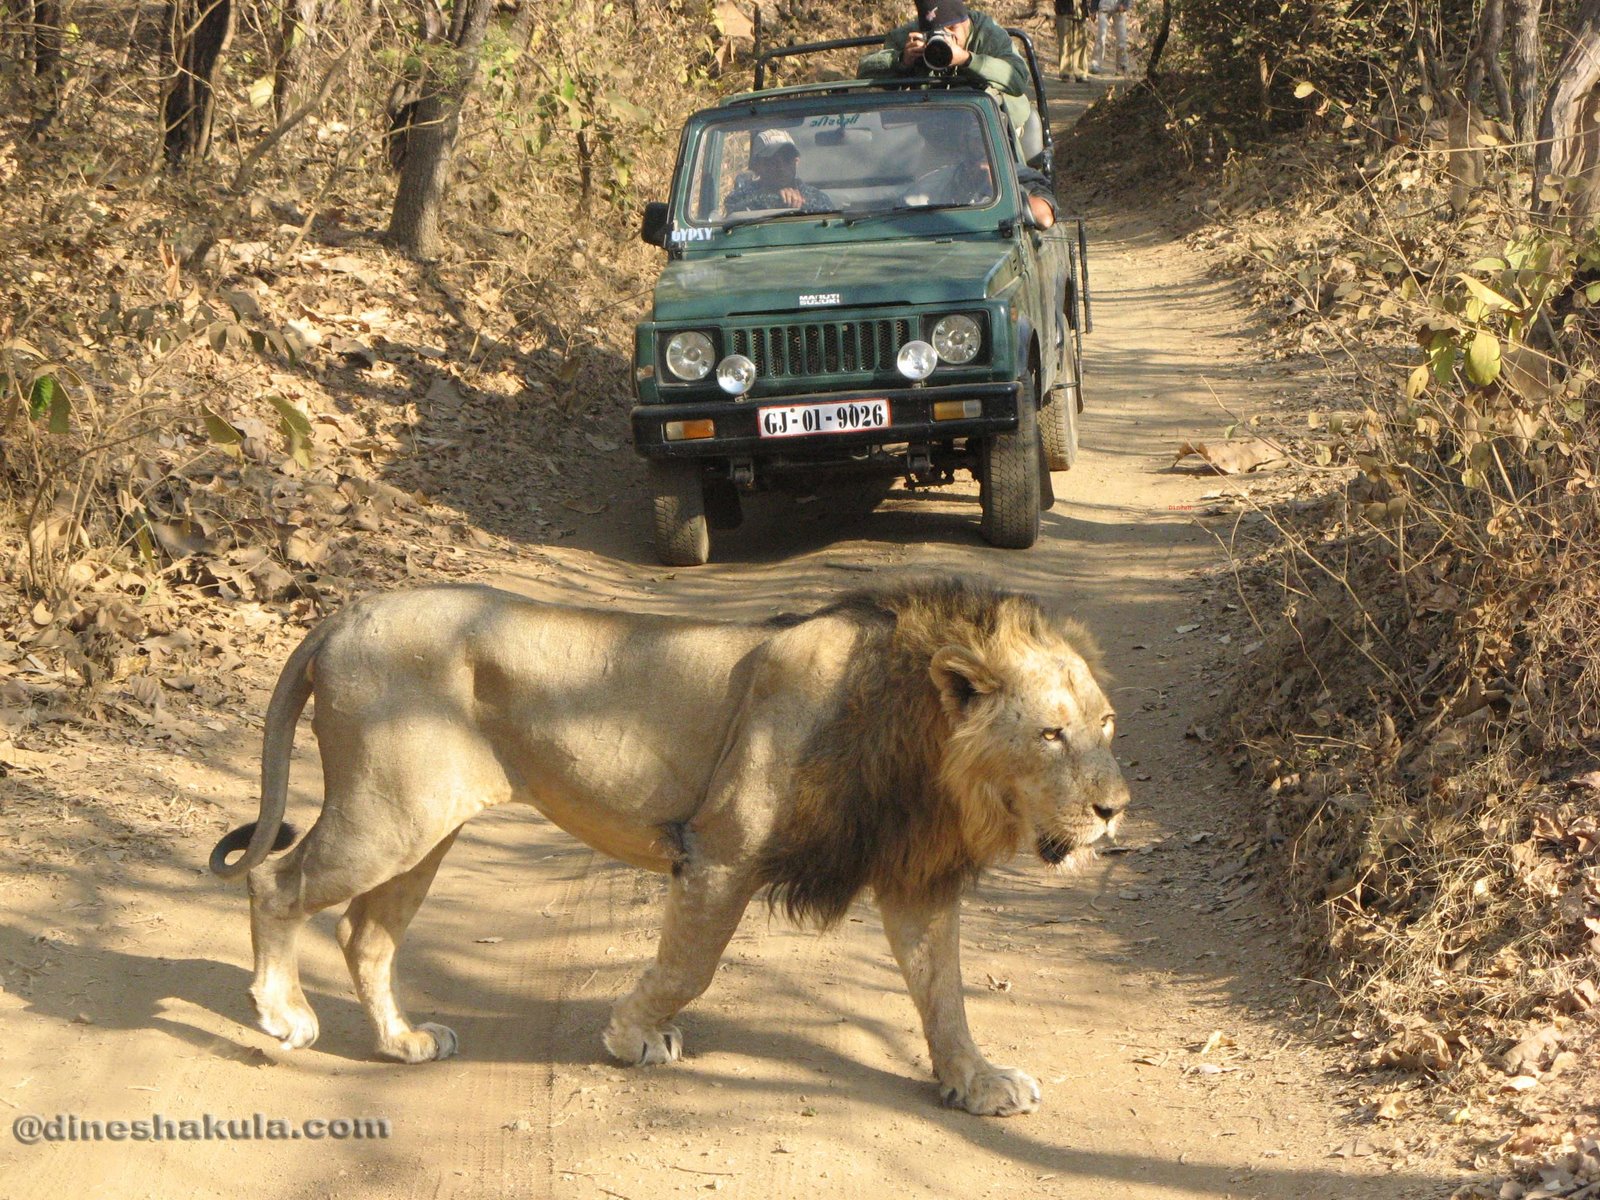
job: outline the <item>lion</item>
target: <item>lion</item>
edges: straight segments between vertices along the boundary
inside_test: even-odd
[[[795,919],[830,927],[870,890],[919,1015],[944,1103],[978,1115],[1015,1115],[1038,1107],[1039,1085],[1022,1071],[990,1064],[968,1032],[959,966],[959,898],[982,869],[1029,845],[1047,864],[1067,865],[1115,830],[1129,794],[1112,750],[1115,720],[1089,634],[1074,621],[1049,617],[1035,600],[972,582],[942,580],[849,595],[808,614],[755,623],[724,623],[554,606],[483,586],[451,585],[377,594],[353,603],[316,627],[289,658],[266,711],[259,818],[220,839],[210,869],[226,879],[248,874],[254,974],[250,991],[262,1028],[289,1049],[313,1044],[319,1027],[299,983],[295,940],[310,914],[348,901],[336,933],[383,1056],[414,1064],[455,1054],[457,1035],[443,1024],[410,1022],[393,994],[393,961],[402,938],[462,824],[477,813],[510,800],[527,803],[600,852],[671,877],[657,957],[613,1010],[602,1043],[624,1064],[670,1064],[684,1052],[675,1016],[706,989],[748,904],[759,892]],[[298,717],[311,696],[326,789],[320,816],[301,841],[284,821],[291,749]]]

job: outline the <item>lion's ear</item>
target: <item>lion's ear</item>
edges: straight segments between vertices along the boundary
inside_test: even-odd
[[[945,710],[953,717],[961,717],[975,698],[999,690],[1000,679],[975,651],[955,645],[950,645],[942,648],[933,655],[930,664],[930,674],[938,690]]]

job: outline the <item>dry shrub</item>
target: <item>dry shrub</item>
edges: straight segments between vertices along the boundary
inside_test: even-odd
[[[1521,1020],[1592,1009],[1600,945],[1600,425],[1594,402],[1600,341],[1589,298],[1600,242],[1528,224],[1526,174],[1503,155],[1459,225],[1438,220],[1450,189],[1445,152],[1419,125],[1416,143],[1372,150],[1359,140],[1271,156],[1274,171],[1290,158],[1310,169],[1294,201],[1208,234],[1287,316],[1282,349],[1325,355],[1343,377],[1345,417],[1322,430],[1316,457],[1344,487],[1315,506],[1267,512],[1280,537],[1274,547],[1240,566],[1243,591],[1269,636],[1240,677],[1233,724],[1251,770],[1273,796],[1272,829],[1286,840],[1287,882],[1313,968],[1366,1036],[1367,1061],[1450,1076],[1504,1044]],[[1242,210],[1271,186],[1244,173],[1229,191]]]
[[[661,253],[637,239],[641,202],[665,195],[681,123],[690,111],[749,83],[748,46],[730,44],[712,0],[531,0],[497,19],[484,52],[482,84],[465,115],[446,212],[448,251],[437,264],[409,264],[381,244],[394,191],[388,134],[421,63],[412,8],[323,4],[288,103],[273,95],[280,8],[240,3],[238,33],[219,70],[217,128],[209,159],[161,171],[159,34],[147,5],[111,0],[73,10],[61,61],[62,107],[39,137],[28,62],[5,52],[17,43],[13,8],[0,9],[0,266],[0,688],[0,707],[110,686],[139,693],[154,640],[242,603],[307,620],[353,590],[400,578],[457,573],[489,536],[471,528],[531,478],[553,478],[552,458],[587,451],[582,432],[624,427],[633,324],[645,309]],[[818,2],[768,6],[768,37],[803,40],[888,26],[902,5]],[[465,514],[443,490],[465,478],[483,501]],[[283,130],[279,118],[317,96],[304,119]]]

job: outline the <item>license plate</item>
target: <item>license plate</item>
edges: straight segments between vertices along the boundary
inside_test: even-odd
[[[766,407],[759,410],[759,424],[761,436],[775,438],[822,434],[845,433],[889,427],[891,422],[889,401],[883,397],[852,401]]]

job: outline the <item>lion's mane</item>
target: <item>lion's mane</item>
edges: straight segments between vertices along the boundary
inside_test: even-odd
[[[941,900],[962,889],[980,870],[1016,851],[1023,830],[995,784],[994,771],[1004,769],[1003,752],[984,738],[981,720],[964,722],[960,737],[952,737],[953,724],[931,670],[934,657],[943,647],[963,647],[999,673],[1028,645],[1068,645],[1099,673],[1099,651],[1077,622],[1047,616],[1036,600],[968,580],[851,594],[794,624],[828,615],[855,621],[859,635],[838,708],[811,736],[798,769],[792,802],[761,854],[758,870],[773,908],[782,908],[792,919],[828,926],[840,920],[862,889],[909,899]]]

